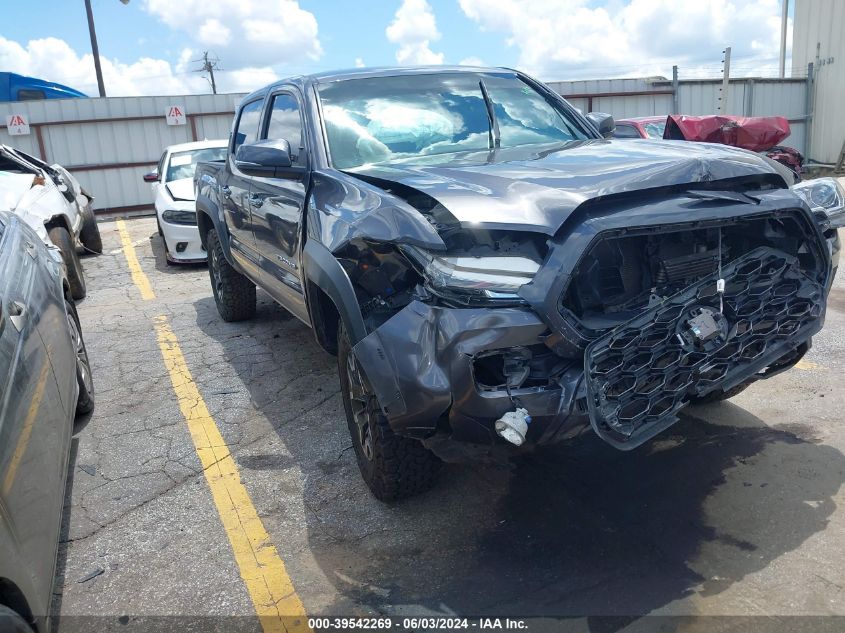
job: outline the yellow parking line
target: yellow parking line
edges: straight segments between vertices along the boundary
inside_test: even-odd
[[[123,220],[117,218],[116,223],[123,246],[123,251],[133,280],[140,292],[142,299],[147,300],[155,299],[155,295],[149,280],[143,271],[138,260],[131,238]]]
[[[239,568],[265,633],[298,632],[310,631],[304,607],[286,571],[285,566],[272,542],[241,480],[237,466],[190,373],[176,337],[165,316],[157,316],[154,320],[159,346],[183,415],[187,423],[209,487]]]
[[[23,424],[22,429],[3,482],[2,490],[3,496],[8,495],[15,481],[20,464],[28,446],[36,419],[42,402],[50,365],[49,360],[45,357],[34,393]]]

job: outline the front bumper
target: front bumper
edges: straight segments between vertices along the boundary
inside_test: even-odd
[[[557,244],[534,281],[519,291],[529,305],[517,308],[451,308],[413,301],[356,344],[354,352],[364,370],[395,433],[430,441],[436,437],[487,447],[505,444],[494,432],[495,420],[520,406],[533,418],[525,441],[530,445],[550,443],[574,436],[590,426],[615,448],[632,449],[677,421],[677,412],[695,399],[783,371],[799,359],[823,324],[832,255],[811,217],[794,208],[795,200],[777,193],[757,204],[721,205],[699,214],[695,224],[730,222],[762,215],[777,218],[796,217],[812,246],[817,264],[813,278],[803,273],[798,258],[764,246],[736,258],[722,270],[729,282],[721,305],[713,289],[717,276],[707,277],[641,312],[637,317],[603,332],[591,332],[574,324],[559,308],[561,297],[582,253],[609,231],[627,230],[632,216],[612,215],[595,217],[556,238]],[[567,362],[543,384],[516,388],[489,389],[480,385],[475,371],[477,359],[493,353],[537,347],[552,351]],[[701,349],[681,338],[703,306],[724,315],[721,333]],[[690,224],[689,213],[673,200],[652,207],[637,226],[656,228]]]
[[[574,362],[563,370],[552,385],[535,387],[497,390],[479,389],[473,369],[474,360],[490,352],[541,345],[548,328],[536,313],[527,308],[488,308],[464,309],[437,307],[414,301],[353,347],[356,357],[365,369],[384,412],[396,433],[422,439],[438,432],[446,433],[455,441],[489,445],[498,441],[492,424],[506,412],[514,410],[517,401],[528,410],[533,419],[528,436],[528,442],[545,443],[564,438],[568,431],[582,428],[589,423],[586,409],[577,410],[576,395],[583,379],[583,363]]]
[[[194,263],[206,261],[207,255],[202,246],[197,225],[180,225],[164,222],[159,214],[159,222],[162,229],[166,250],[166,255],[169,260],[182,263]]]

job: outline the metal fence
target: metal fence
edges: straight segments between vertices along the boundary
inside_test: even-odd
[[[152,210],[150,186],[142,182],[142,175],[156,165],[164,147],[181,142],[228,137],[235,107],[243,94],[181,96],[101,98],[0,103],[0,142],[17,147],[50,163],[59,163],[67,167],[96,198],[97,212],[118,214]],[[583,111],[607,112],[618,118],[679,113],[695,115],[719,112],[721,80],[683,80],[676,84],[663,78],[550,82],[550,86]],[[806,79],[738,79],[730,81],[728,107],[730,113],[748,116],[781,115],[790,121],[793,134],[784,142],[808,155],[808,83]],[[30,135],[11,136],[5,124],[6,116],[21,113],[30,125]],[[183,106],[187,117],[184,125],[168,125],[164,114],[171,105]]]
[[[619,119],[633,117],[666,115],[674,113],[693,115],[714,114],[720,112],[721,79],[683,80],[676,84],[663,78],[594,80],[563,82],[549,82],[550,86],[583,112],[595,111],[608,113]],[[782,143],[796,148],[806,156],[810,154],[808,129],[808,82],[805,78],[779,79],[743,78],[731,80],[729,85],[727,113],[744,116],[784,116],[790,123],[791,135]]]
[[[228,138],[235,108],[243,94],[181,96],[96,98],[0,103],[0,124],[5,124],[7,116],[14,114],[23,115],[30,128],[28,135],[10,135],[6,125],[0,127],[0,143],[8,144],[51,163],[60,163],[75,175],[82,185],[95,196],[95,207],[98,213],[128,213],[152,210],[151,186],[142,181],[143,174],[153,169],[166,146],[195,140]],[[165,115],[171,105],[181,106],[186,116],[184,125],[168,125]]]

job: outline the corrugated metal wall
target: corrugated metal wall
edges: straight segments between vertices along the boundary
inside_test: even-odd
[[[142,175],[155,167],[165,146],[196,140],[228,137],[236,104],[244,95],[225,94],[154,97],[134,97],[52,100],[0,104],[0,123],[5,123],[6,114],[24,114],[32,128],[28,136],[10,136],[5,126],[0,131],[0,141],[42,158],[51,163],[60,163],[74,173],[81,184],[96,197],[95,206],[98,211],[128,211],[139,210],[152,205],[150,186],[142,181]],[[183,105],[188,118],[186,125],[172,126],[166,124],[165,111],[171,105]]]
[[[593,111],[610,113],[617,119],[633,117],[667,115],[673,112],[672,83],[661,78],[647,79],[630,79],[551,82],[549,86],[566,97],[571,104],[584,112]],[[728,104],[729,113],[746,116],[762,116],[779,115],[789,119],[792,133],[784,143],[805,152],[806,79],[737,79],[730,82]],[[678,84],[678,113],[693,115],[715,114],[719,112],[721,80],[684,80]]]
[[[842,113],[845,96],[845,16],[845,3],[841,0],[795,0],[792,58],[793,74],[804,73],[809,62],[814,64],[814,76],[813,115],[810,157],[823,163],[836,163],[845,140],[845,118]]]

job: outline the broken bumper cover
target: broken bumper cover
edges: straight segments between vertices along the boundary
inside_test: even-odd
[[[488,445],[497,440],[494,429],[494,421],[514,408],[514,397],[528,410],[533,420],[529,433],[529,441],[534,443],[550,441],[559,433],[566,432],[561,423],[574,420],[575,393],[584,373],[580,364],[563,372],[555,385],[536,387],[494,390],[479,390],[473,370],[473,360],[489,351],[528,347],[542,343],[541,337],[548,331],[546,324],[529,308],[488,308],[466,309],[434,307],[415,300],[357,344],[353,351],[365,370],[394,432],[423,439],[438,431],[448,430],[451,440]],[[579,428],[588,423],[585,412],[581,412]]]
[[[612,328],[592,332],[562,314],[560,303],[581,255],[623,220],[617,216],[582,224],[560,243],[531,285],[522,286],[530,307],[448,308],[414,301],[358,342],[354,350],[395,433],[425,439],[434,436],[489,446],[503,443],[494,430],[495,421],[509,411],[525,407],[532,420],[527,436],[527,444],[551,443],[574,435],[591,426],[608,443],[622,450],[632,449],[677,421],[677,412],[694,400],[784,370],[799,360],[822,325],[831,263],[822,236],[807,213],[760,208],[762,204],[738,210],[718,206],[706,220],[731,223],[747,217],[771,217],[777,224],[794,216],[814,252],[812,274],[798,258],[768,246],[757,247],[723,266],[721,274],[728,281],[720,303],[716,288],[717,276],[706,276]],[[541,385],[492,390],[479,384],[476,361],[487,354],[534,346],[548,349],[570,362]],[[687,221],[685,209],[670,209],[665,216],[675,221],[659,222],[656,213],[652,222],[658,230]]]

